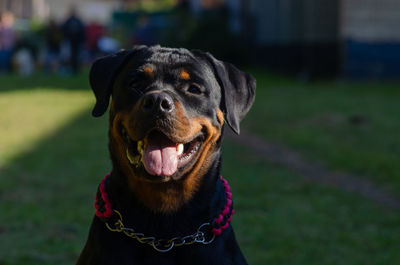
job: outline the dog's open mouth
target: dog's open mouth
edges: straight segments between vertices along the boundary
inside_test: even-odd
[[[183,142],[178,142],[177,140],[173,140],[165,134],[158,130],[153,130],[147,134],[145,138],[136,142],[131,139],[124,128],[122,130],[122,134],[126,147],[126,155],[130,163],[136,167],[138,167],[142,165],[149,175],[162,177],[166,180],[170,179],[169,177],[177,173],[177,171],[191,165],[191,161],[195,161],[204,141],[204,134],[200,132],[190,139]]]

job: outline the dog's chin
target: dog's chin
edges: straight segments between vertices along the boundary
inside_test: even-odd
[[[167,135],[160,130],[154,129],[147,133],[143,139],[136,141],[132,139],[126,129],[122,127],[121,136],[124,142],[125,152],[123,156],[128,161],[134,176],[146,181],[156,183],[164,183],[182,180],[187,174],[196,164],[202,151],[205,137],[205,134],[201,131],[185,139],[177,139],[170,135]]]

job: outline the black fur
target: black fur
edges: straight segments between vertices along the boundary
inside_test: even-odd
[[[155,89],[161,89],[184,106],[189,117],[204,116],[218,124],[216,112],[219,107],[224,112],[226,121],[236,133],[239,133],[239,123],[251,107],[255,94],[255,81],[253,77],[240,71],[230,64],[217,60],[209,54],[198,51],[189,51],[185,49],[170,49],[157,46],[151,47],[140,46],[128,51],[124,51],[100,59],[93,64],[90,74],[90,83],[97,100],[92,116],[101,116],[107,109],[111,94],[114,101],[114,112],[129,110],[144,94]],[[211,222],[222,210],[226,201],[223,185],[219,179],[221,168],[221,136],[214,153],[210,155],[211,165],[203,177],[199,188],[190,201],[173,213],[156,213],[140,203],[129,188],[128,181],[117,161],[112,146],[110,146],[113,169],[107,188],[113,207],[121,212],[124,224],[148,236],[166,239],[193,234],[202,223]],[[203,264],[210,265],[240,265],[247,264],[236,241],[231,225],[209,245],[195,244],[177,247],[166,253],[159,253],[152,248],[122,234],[109,231],[99,218],[94,217],[87,242],[78,261],[78,265],[90,264],[101,265],[122,264],[156,265]],[[182,90],[186,85],[174,80],[170,75],[176,67],[184,67],[193,73],[192,79],[203,88],[202,96],[193,96]],[[136,68],[149,63],[157,67],[155,81],[132,86],[130,83]],[[144,120],[141,128],[137,128],[138,132],[148,126]],[[157,119],[149,117],[150,120]]]

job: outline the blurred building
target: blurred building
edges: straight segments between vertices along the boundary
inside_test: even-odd
[[[169,13],[174,3],[187,7],[185,24],[188,29],[180,30],[186,34],[186,42],[180,43],[176,33],[166,45],[188,45],[190,38],[197,45],[207,38],[210,42],[203,41],[206,50],[233,50],[228,54],[250,58],[248,62],[256,62],[276,70],[293,73],[304,79],[325,76],[372,77],[400,77],[400,17],[400,0],[0,0],[0,12],[11,11],[19,18],[35,18],[44,20],[50,17],[60,20],[65,19],[72,5],[76,6],[82,19],[86,22],[126,22],[114,24],[119,25],[124,24],[126,29],[132,32],[141,13],[136,11],[137,7],[152,6],[153,13],[150,20],[153,34],[157,36],[162,45],[162,37],[166,31],[174,33],[176,29]],[[215,33],[221,21],[212,24],[213,28],[198,34],[190,20],[197,20],[197,25],[210,26],[205,23],[208,18],[204,13],[212,9],[227,10],[219,17],[224,20],[227,13],[230,32],[239,37],[234,41],[222,32]],[[159,14],[154,13],[154,7],[164,7],[169,6]],[[120,37],[130,38],[129,33],[124,32]],[[203,37],[207,33],[208,38]]]
[[[341,61],[339,41],[340,40],[339,5],[339,1],[335,0],[250,0],[246,1],[242,0],[242,5],[247,14],[243,14],[244,31],[251,31],[257,48],[257,58],[264,63],[274,68],[299,74],[305,78],[323,75],[335,75],[339,72]]]
[[[400,78],[400,72],[400,0],[342,0],[340,10],[340,36],[343,43],[343,71],[346,76],[355,77],[390,78]]]
[[[11,11],[16,17],[21,18],[29,19],[33,17],[43,18],[47,16],[49,12],[48,8],[46,4],[45,0],[0,0],[0,12]]]
[[[20,18],[44,20],[49,18],[50,16],[58,20],[62,20],[66,18],[72,6],[75,6],[83,20],[88,21],[94,21],[102,23],[108,22],[112,14],[112,11],[119,7],[123,0],[119,1],[107,0],[0,0],[0,12],[9,11],[13,12],[16,17]]]
[[[311,78],[315,76],[331,76],[344,75],[350,77],[400,77],[400,32],[398,28],[400,24],[400,0],[252,0],[225,0],[234,17],[232,24],[236,30],[240,31],[243,37],[253,44],[256,51],[255,58],[261,63],[275,69],[299,74],[305,78]],[[197,2],[202,0],[191,0]]]
[[[250,49],[253,60],[274,70],[297,74],[306,79],[316,76],[335,76],[341,71],[342,57],[340,30],[340,9],[339,0],[225,0],[224,3],[229,12],[229,24],[232,32],[240,36],[240,40]],[[193,13],[199,13],[207,7],[211,6],[210,1],[217,7],[221,1],[213,0],[189,0]],[[242,53],[246,49],[241,49]]]

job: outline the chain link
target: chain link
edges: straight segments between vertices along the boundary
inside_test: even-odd
[[[161,252],[167,252],[171,250],[175,247],[186,245],[190,245],[195,243],[199,243],[207,245],[213,242],[215,238],[215,235],[212,235],[210,239],[206,239],[205,233],[201,230],[210,225],[211,228],[211,223],[202,223],[194,234],[181,237],[175,237],[169,240],[163,239],[157,239],[154,237],[147,237],[142,233],[137,233],[134,229],[125,227],[122,221],[122,215],[117,210],[113,210],[119,217],[115,222],[113,226],[111,226],[106,222],[106,226],[110,231],[117,232],[123,232],[127,236],[134,239],[143,244],[151,245],[156,251]]]

